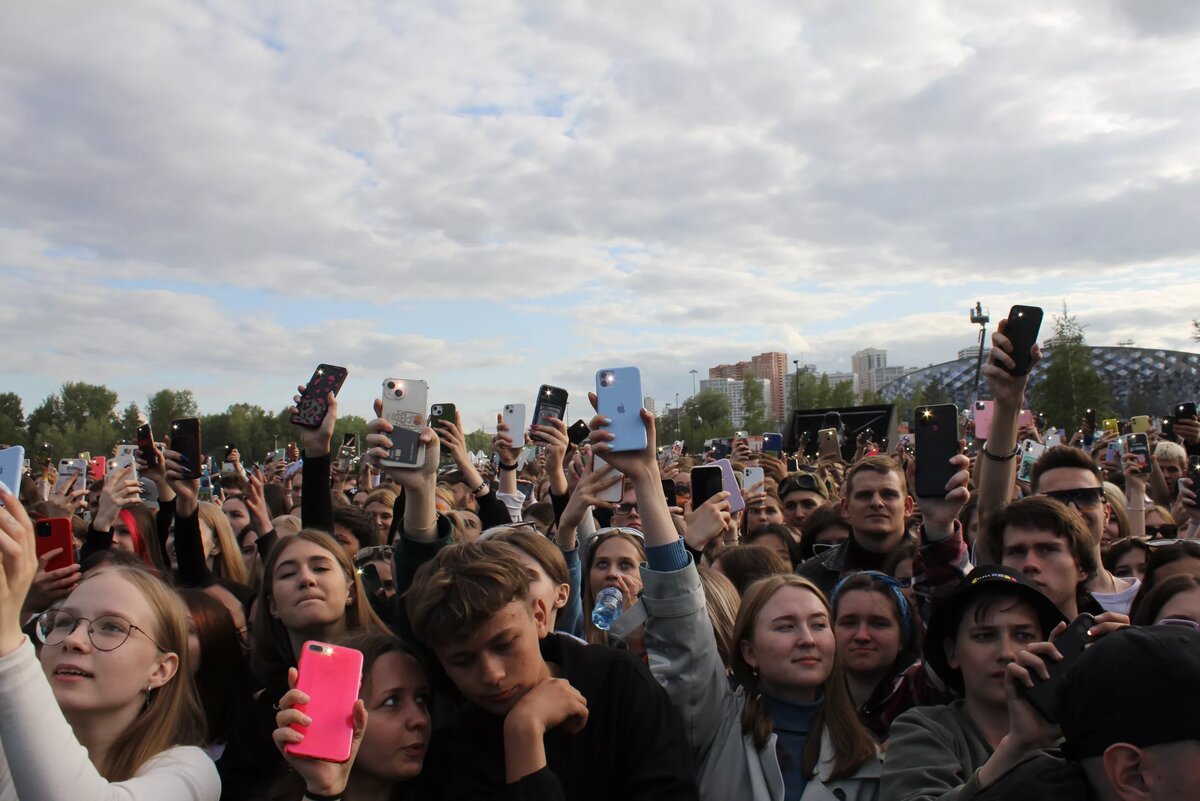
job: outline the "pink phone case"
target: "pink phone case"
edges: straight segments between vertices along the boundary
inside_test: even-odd
[[[363,655],[359,650],[309,640],[303,644],[299,662],[297,688],[309,695],[310,703],[294,707],[312,718],[311,726],[292,725],[294,729],[304,734],[304,740],[298,744],[286,746],[287,752],[294,755],[335,762],[344,762],[349,759],[353,737],[353,709],[358,697],[362,674]]]
[[[984,440],[988,439],[990,432],[990,425],[993,414],[993,401],[988,400],[986,401],[976,401],[974,408],[974,437],[980,440]]]
[[[745,508],[745,501],[741,493],[741,488],[730,462],[728,459],[718,459],[710,464],[721,468],[723,483],[723,489],[731,494],[728,500],[730,504],[730,512],[735,513]]]

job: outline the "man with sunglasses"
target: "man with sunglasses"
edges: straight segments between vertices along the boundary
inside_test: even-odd
[[[1102,565],[1100,558],[1102,534],[1112,511],[1105,501],[1102,483],[1097,465],[1086,453],[1071,446],[1056,446],[1047,450],[1034,465],[1030,478],[1031,492],[1049,496],[1078,511],[1087,526],[1098,569],[1087,583],[1087,589],[1104,610],[1127,615],[1139,586],[1137,579],[1122,580]],[[1023,407],[1028,374],[1015,376],[1007,371],[1016,364],[1011,356],[1012,343],[1004,334],[1008,322],[1004,319],[993,336],[993,346],[983,371],[993,395],[994,405],[989,437],[980,450],[979,503],[980,530],[986,530],[989,522],[1012,499],[1017,455],[1018,417]],[[986,539],[979,544],[976,563],[1000,563],[1003,554],[990,553]],[[1032,347],[1032,365],[1036,366],[1042,356],[1037,344]]]

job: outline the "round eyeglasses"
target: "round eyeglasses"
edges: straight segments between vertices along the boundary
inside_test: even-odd
[[[60,644],[71,635],[81,622],[87,622],[86,630],[91,644],[99,651],[108,652],[120,647],[128,640],[134,630],[138,631],[155,645],[158,650],[165,653],[166,649],[161,646],[141,628],[116,615],[104,615],[93,620],[76,616],[68,612],[59,610],[52,610],[43,613],[38,619],[36,629],[39,640],[47,646],[55,646]]]

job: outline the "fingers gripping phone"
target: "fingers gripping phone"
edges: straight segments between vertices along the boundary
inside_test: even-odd
[[[180,461],[184,478],[194,479],[201,475],[201,453],[200,422],[198,418],[184,418],[171,421],[171,427],[170,448],[180,454]]]
[[[1135,454],[1138,458],[1139,465],[1145,468],[1149,466],[1150,452],[1147,435],[1144,433],[1134,433],[1127,436],[1127,449],[1129,453]]]
[[[297,412],[291,416],[291,423],[308,428],[318,428],[324,419],[328,405],[327,395],[331,392],[336,396],[340,390],[348,374],[347,368],[320,363],[307,384],[297,407]]]
[[[741,488],[731,464],[728,459],[718,459],[712,464],[720,469],[722,477],[722,489],[730,493],[729,501],[731,513],[736,513],[745,509],[745,501],[741,493]]]
[[[690,472],[692,484],[692,508],[696,509],[723,489],[723,478],[721,468],[713,464],[693,467]]]
[[[571,444],[578,446],[584,442],[588,438],[590,431],[586,421],[580,419],[570,426],[568,430],[568,439]]]
[[[759,467],[747,467],[743,469],[743,479],[742,486],[748,490],[752,489],[757,492],[761,492],[765,491],[764,485],[765,479],[765,472],[763,468]]]
[[[75,459],[60,459],[58,469],[60,484],[65,484],[64,479],[70,477],[71,483],[62,490],[66,492],[86,491],[88,475],[88,462],[80,457]]]
[[[550,417],[562,420],[565,414],[567,404],[568,394],[566,390],[548,385],[542,385],[539,389],[532,419],[534,425],[549,425],[546,421]]]
[[[74,541],[72,531],[71,521],[66,518],[48,518],[35,521],[35,545],[37,556],[40,557],[57,548],[62,548],[62,552],[49,561],[45,568],[47,572],[71,566],[75,561]]]
[[[615,475],[622,478],[614,483],[614,485],[606,488],[598,493],[596,497],[600,500],[613,503],[619,503],[623,494],[623,475],[614,468],[610,468],[611,471],[605,474],[605,479],[610,479]],[[602,472],[606,467],[610,467],[599,455],[593,455],[593,472]]]
[[[303,643],[298,666],[297,688],[309,696],[310,702],[294,707],[312,719],[309,726],[292,725],[294,729],[305,736],[301,743],[287,745],[284,750],[293,755],[340,763],[349,760],[354,733],[353,710],[358,697],[362,674],[363,655],[359,650],[313,641]]]
[[[436,403],[431,405],[428,421],[428,425],[436,431],[441,430],[437,424],[443,421],[457,425],[457,412],[455,404],[449,403]]]
[[[640,371],[634,366],[599,370],[596,374],[596,392],[598,412],[612,421],[605,429],[615,436],[609,443],[612,452],[638,451],[647,447],[647,432],[640,415],[643,399]]]
[[[23,474],[25,454],[23,446],[8,447],[0,450],[0,480],[15,494],[19,496]]]
[[[1022,683],[1017,683],[1017,689],[1039,713],[1046,720],[1053,723],[1058,721],[1057,690],[1071,667],[1092,641],[1087,632],[1095,623],[1095,618],[1086,612],[1076,618],[1053,643],[1063,656],[1062,660],[1045,662],[1050,679],[1042,681],[1036,674],[1032,675],[1034,686],[1030,689]]]
[[[426,447],[420,441],[420,435],[425,425],[425,410],[427,406],[428,385],[425,381],[396,378],[388,378],[383,381],[382,404],[382,417],[393,426],[393,431],[387,434],[393,445],[386,458],[380,460],[380,465],[404,468],[415,468],[424,465]]]
[[[1040,307],[1015,305],[1009,311],[1004,334],[1012,345],[1011,357],[1015,363],[1013,368],[1003,368],[1012,375],[1019,376],[1028,374],[1032,366],[1032,349],[1036,344],[1043,317],[1043,311]]]
[[[918,497],[945,497],[947,485],[958,469],[948,461],[959,452],[958,409],[953,403],[919,407],[915,411],[914,428],[916,432],[916,470],[915,493]]]

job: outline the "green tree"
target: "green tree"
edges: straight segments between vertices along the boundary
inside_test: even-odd
[[[31,447],[28,437],[28,431],[23,411],[21,398],[15,393],[11,392],[0,393],[0,445],[13,446],[21,445],[28,451]]]
[[[771,424],[769,419],[767,405],[764,395],[764,385],[756,376],[748,375],[743,378],[742,398],[743,414],[740,427],[752,433],[760,433],[767,430]]]
[[[473,452],[482,451],[485,453],[490,453],[492,439],[492,435],[481,428],[474,431],[466,433],[465,437],[468,449]]]
[[[923,405],[949,404],[953,402],[953,398],[948,388],[940,376],[934,375],[926,384],[924,390],[924,396]]]
[[[118,401],[118,394],[102,385],[89,384],[85,382],[68,382],[63,384],[60,392],[65,416],[68,422],[78,422],[87,419],[98,419],[107,421],[114,426],[119,422],[114,412]]]
[[[34,410],[29,416],[27,425],[31,444],[45,440],[44,431],[52,427],[62,429],[67,428],[67,421],[61,398],[56,393],[47,397]]]
[[[120,419],[119,428],[119,434],[122,440],[130,442],[134,440],[137,428],[142,424],[143,420],[141,411],[135,402],[131,402],[123,411]]]
[[[172,420],[197,416],[197,405],[191,390],[180,390],[162,389],[147,398],[146,414],[155,436],[161,438],[169,432],[169,425]]]
[[[1033,408],[1044,413],[1051,424],[1071,431],[1086,408],[1095,408],[1105,413],[1111,413],[1112,407],[1111,391],[1092,364],[1089,350],[1085,343],[1083,326],[1070,314],[1064,302],[1062,315],[1054,315],[1054,333],[1047,345],[1047,363],[1043,377],[1032,389]]]
[[[854,392],[854,384],[852,380],[848,380],[839,382],[833,386],[829,400],[829,405],[835,407],[850,407],[855,405]]]
[[[730,418],[731,410],[729,401],[723,394],[713,390],[704,390],[684,402],[681,407],[681,428],[690,453],[700,453],[704,440],[732,436],[733,428]]]

